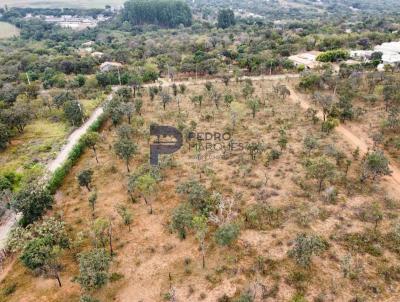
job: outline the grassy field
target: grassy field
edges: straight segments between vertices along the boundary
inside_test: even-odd
[[[50,1],[42,0],[6,0],[2,2],[2,6],[7,5],[10,7],[34,7],[57,8],[62,8],[66,7],[71,8],[102,8],[106,5],[117,6],[122,6],[125,0],[82,0],[84,1],[76,0],[67,1],[63,0],[48,0]]]
[[[14,36],[18,36],[19,34],[19,29],[11,24],[3,22],[0,22],[0,39],[13,37]]]

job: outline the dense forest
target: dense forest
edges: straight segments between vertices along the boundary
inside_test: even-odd
[[[190,26],[192,23],[192,14],[188,5],[182,1],[178,0],[169,1],[165,0],[150,1],[140,0],[132,0],[125,3],[123,15],[124,20],[128,21],[133,25],[153,24],[163,27],[176,27],[181,24],[185,26]]]

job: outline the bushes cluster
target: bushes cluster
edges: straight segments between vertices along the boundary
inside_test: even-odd
[[[54,172],[51,178],[48,183],[47,188],[50,192],[54,194],[58,188],[59,188],[63,181],[66,176],[85,150],[86,146],[82,138],[74,147],[71,151],[65,163]],[[105,115],[101,115],[92,125],[89,129],[89,131],[98,131],[105,120]]]

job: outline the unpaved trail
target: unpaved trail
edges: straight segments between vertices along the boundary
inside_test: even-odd
[[[103,107],[98,107],[92,114],[88,120],[80,127],[73,131],[69,137],[68,136],[67,142],[62,148],[60,152],[54,160],[50,162],[47,168],[51,173],[55,172],[58,168],[62,166],[67,159],[69,154],[72,150],[74,146],[78,143],[81,137],[87,132],[89,128],[99,117],[103,112]]]
[[[92,114],[88,120],[80,127],[71,133],[67,140],[66,144],[62,148],[60,152],[55,159],[48,164],[47,168],[49,176],[56,171],[65,162],[73,148],[79,141],[82,136],[86,133],[89,128],[104,111],[103,106],[99,106]],[[0,229],[0,249],[4,248],[8,235],[12,227],[17,223],[18,219],[17,215],[11,213],[7,219],[1,222]],[[220,78],[206,79],[171,82],[160,79],[161,86],[166,87],[171,86],[174,82],[177,86],[181,84],[188,85],[199,85],[204,84],[207,82],[222,82]],[[252,77],[244,76],[239,79],[242,81],[250,78],[252,81],[271,80],[283,80],[291,78],[298,78],[299,74],[283,74],[281,75],[254,76]],[[112,86],[112,92],[107,96],[107,100],[111,99],[114,92],[118,90],[121,86]],[[144,88],[156,85],[157,84],[144,84]]]
[[[63,146],[61,150],[55,159],[48,164],[47,168],[48,172],[45,178],[50,176],[53,173],[65,162],[73,148],[79,141],[82,136],[87,132],[89,128],[98,118],[104,111],[103,106],[99,106],[91,115],[89,119],[80,127],[71,133],[67,140],[67,143]],[[6,219],[3,219],[0,226],[0,249],[4,249],[7,239],[8,235],[10,231],[17,223],[20,217],[20,216],[15,214],[11,212]],[[112,93],[106,97],[109,101],[112,97]],[[113,87],[114,92],[118,87]]]
[[[341,124],[334,129],[349,143],[356,149],[358,147],[361,153],[365,154],[372,149],[373,143],[366,133],[358,127],[352,124],[353,129],[357,128],[357,134],[346,125]],[[387,155],[391,163],[389,167],[392,172],[392,175],[384,177],[387,187],[398,195],[400,195],[400,169],[397,165],[393,164],[394,161]],[[301,108],[305,110],[312,108],[316,109],[307,101],[301,96],[293,89],[291,89],[291,97],[295,102],[299,103]],[[317,116],[321,119],[323,118],[322,112],[318,110]]]

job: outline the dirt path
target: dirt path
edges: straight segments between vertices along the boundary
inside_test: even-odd
[[[371,148],[372,150],[373,143],[366,133],[361,130],[358,126],[350,125],[353,130],[347,125],[341,124],[334,129],[349,143],[355,148],[353,149],[359,148],[361,153],[363,154],[367,153]],[[386,182],[387,187],[393,192],[400,194],[400,168],[394,164],[390,164],[389,167],[393,174],[384,178]],[[307,101],[301,96],[293,89],[291,89],[291,98],[298,103],[302,109],[306,110],[310,108],[315,108]],[[321,120],[323,117],[322,112],[318,111],[317,115]],[[354,133],[354,129],[358,129],[357,134]],[[389,160],[393,163],[394,161],[388,156]]]
[[[71,133],[67,140],[67,143],[63,146],[61,150],[55,159],[48,164],[47,169],[49,173],[47,173],[49,177],[56,170],[65,162],[73,148],[78,142],[83,135],[87,132],[89,128],[98,118],[102,114],[104,110],[102,105],[95,110],[87,121],[80,127]],[[10,231],[17,223],[20,217],[14,213],[10,213],[8,217],[1,223],[0,228],[0,249],[4,249],[7,239],[8,235]],[[112,98],[112,92],[107,98],[108,100]],[[118,87],[113,87],[114,92]]]

